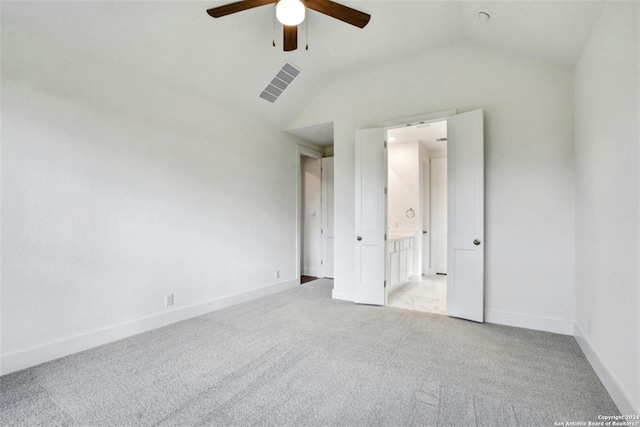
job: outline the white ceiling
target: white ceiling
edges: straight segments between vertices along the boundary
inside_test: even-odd
[[[470,41],[569,67],[575,64],[601,7],[598,2],[556,1],[531,2],[383,1],[346,1],[342,3],[373,15],[369,25],[362,30],[312,11],[308,15],[309,51],[303,49],[306,39],[303,25],[299,35],[299,50],[292,52],[282,52],[280,27],[276,32],[278,47],[273,48],[273,5],[265,6],[217,19],[208,16],[205,10],[229,2],[213,0],[209,1],[112,2],[90,1],[1,2],[2,11],[3,75],[48,82],[66,90],[81,90],[100,98],[131,89],[126,85],[141,82],[184,92],[205,102],[213,102],[283,129],[317,92],[328,82],[352,71],[417,55],[462,41]],[[257,97],[287,60],[302,70],[301,74],[273,105]],[[307,132],[320,138],[317,142],[326,143],[328,125]],[[479,9],[492,14],[488,23],[476,19]],[[35,42],[41,38],[48,41],[47,52],[39,52]],[[106,71],[99,84],[91,84],[98,76],[97,68]],[[119,76],[127,76],[127,84],[115,77],[116,69]],[[33,57],[18,65],[20,56]],[[52,53],[51,49],[65,51],[67,55]],[[75,59],[71,62],[69,52],[75,52]],[[135,108],[147,108],[143,102]]]

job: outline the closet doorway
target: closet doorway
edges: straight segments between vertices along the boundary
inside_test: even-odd
[[[333,278],[334,252],[333,199],[333,145],[326,145],[320,150],[314,150],[304,146],[298,146],[298,232],[297,269],[301,284],[313,281],[319,278]]]

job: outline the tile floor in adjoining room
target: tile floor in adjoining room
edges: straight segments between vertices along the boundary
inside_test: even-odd
[[[440,314],[446,314],[446,299],[447,279],[447,275],[434,275],[432,276],[424,276],[422,282],[409,282],[399,286],[389,292],[387,305],[394,307]]]

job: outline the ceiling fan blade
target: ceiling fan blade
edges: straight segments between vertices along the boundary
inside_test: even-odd
[[[276,3],[277,0],[244,0],[214,8],[208,9],[207,12],[211,17],[217,18],[238,12],[261,6],[268,4]]]
[[[298,26],[289,26],[283,25],[283,51],[292,51],[297,49],[297,44]]]
[[[370,15],[351,8],[334,2],[329,0],[305,0],[305,4],[308,8],[327,15],[360,28],[364,28],[368,23],[371,17]]]

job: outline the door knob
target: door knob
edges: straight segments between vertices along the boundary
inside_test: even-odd
[[[476,246],[480,245],[481,241],[479,239],[475,239],[473,242],[475,246],[476,244]]]
[[[360,241],[362,240],[362,236],[357,236],[357,240]]]

